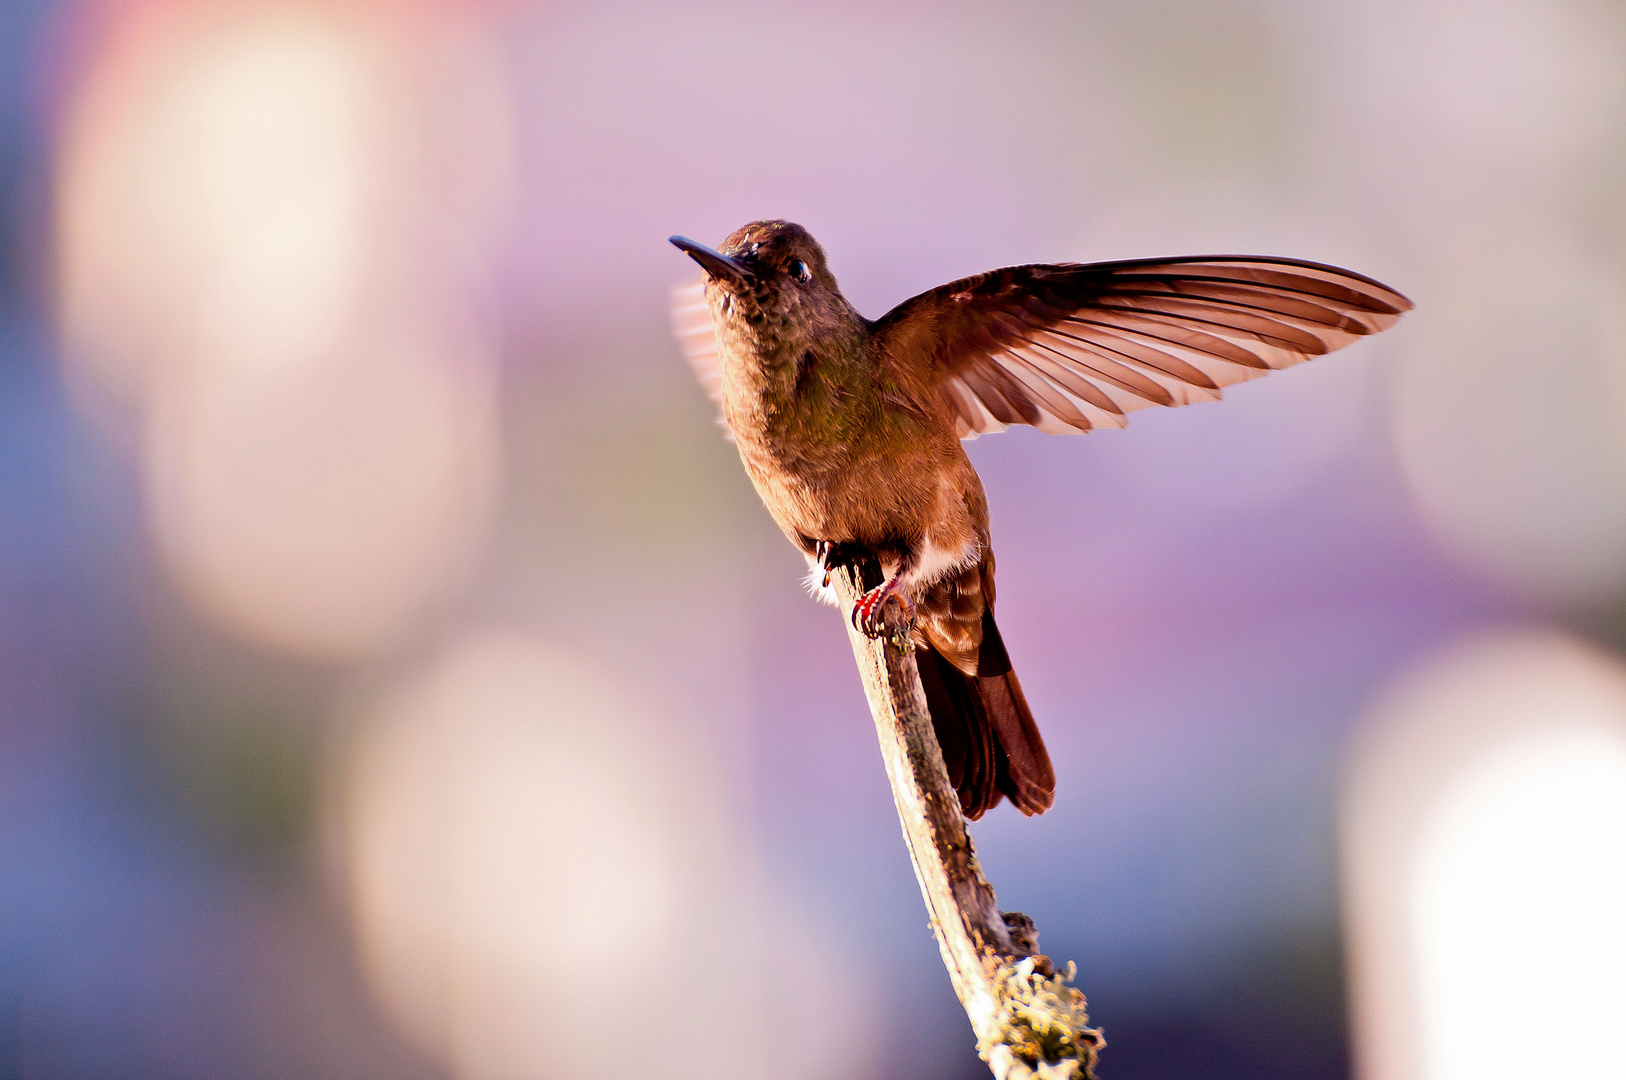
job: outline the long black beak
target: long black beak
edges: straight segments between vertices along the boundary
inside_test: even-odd
[[[669,241],[692,258],[709,274],[715,278],[729,276],[741,282],[748,282],[754,277],[753,273],[740,261],[682,236],[671,236]]]

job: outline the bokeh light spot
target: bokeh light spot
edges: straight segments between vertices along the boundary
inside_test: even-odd
[[[1518,632],[1473,639],[1425,665],[1391,691],[1356,744],[1344,807],[1345,888],[1360,1075],[1369,1080],[1492,1080],[1537,1074],[1589,1080],[1620,1076],[1617,1030],[1626,1003],[1626,832],[1626,672],[1616,660],[1554,633]]]
[[[1529,1066],[1500,1041],[1510,1006],[1544,1073],[1578,1080],[1620,1077],[1615,1032],[1626,1006],[1626,812],[1626,736],[1592,725],[1576,724],[1539,731],[1509,740],[1470,764],[1452,780],[1423,825],[1414,856],[1412,901],[1427,1075],[1438,1080],[1489,1080],[1529,1075]]]
[[[75,99],[60,151],[61,319],[71,380],[93,415],[133,415],[153,534],[183,597],[218,627],[277,650],[336,660],[372,655],[389,648],[455,590],[482,545],[500,466],[495,410],[498,329],[489,295],[488,246],[509,209],[512,127],[500,73],[452,7],[262,2],[228,8],[188,3],[140,5],[116,14],[93,72]]]

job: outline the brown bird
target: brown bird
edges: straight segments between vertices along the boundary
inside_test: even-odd
[[[884,632],[886,605],[902,605],[938,740],[966,816],[974,820],[1007,796],[1024,815],[1040,814],[1053,803],[1054,771],[994,621],[994,570],[985,493],[960,441],[1022,423],[1056,434],[1122,427],[1133,409],[1219,399],[1222,388],[1320,355],[1390,326],[1412,305],[1404,296],[1373,280],[1336,267],[1270,257],[1210,256],[1088,264],[1021,265],[965,278],[915,296],[874,322],[861,316],[840,292],[820,246],[799,224],[767,219],[738,228],[715,250],[677,235],[670,241],[700,263],[706,277],[674,303],[674,320],[686,354],[720,409],[750,478],[773,518],[809,561],[809,589],[834,604],[828,569],[862,549],[879,558],[886,580],[859,600],[853,621],[872,638]]]

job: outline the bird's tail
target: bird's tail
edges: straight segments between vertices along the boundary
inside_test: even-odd
[[[1032,817],[1052,806],[1055,781],[1048,755],[989,608],[984,609],[977,676],[968,676],[928,645],[917,650],[917,664],[936,735],[966,818],[976,820],[1006,796],[1020,812]]]

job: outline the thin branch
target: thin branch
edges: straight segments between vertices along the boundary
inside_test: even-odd
[[[1084,995],[1071,985],[1073,964],[1058,974],[1048,958],[1037,952],[1037,932],[1028,916],[998,911],[994,891],[983,876],[935,736],[912,652],[900,649],[886,639],[872,641],[850,626],[851,638],[910,855],[948,973],[975,1032],[979,1053],[999,1080],[1089,1080],[1103,1038],[1089,1026]],[[864,587],[880,584],[880,571],[873,559],[863,559],[857,566],[837,570],[831,577],[848,615]]]

